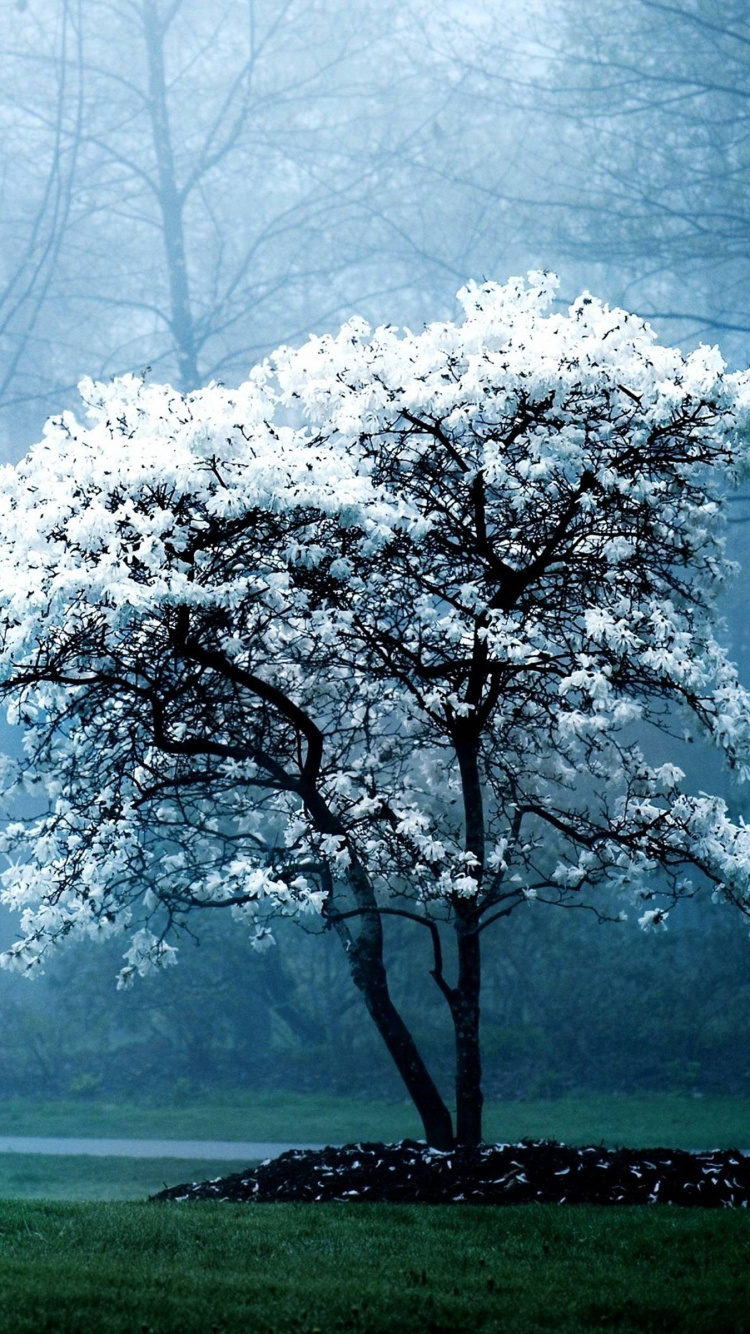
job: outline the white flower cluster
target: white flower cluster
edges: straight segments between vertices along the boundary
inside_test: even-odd
[[[226,908],[249,925],[257,949],[272,943],[271,917],[371,912],[394,895],[481,920],[528,900],[570,901],[612,880],[633,895],[685,893],[680,867],[689,866],[745,911],[750,903],[750,838],[719,801],[687,795],[676,765],[649,768],[642,754],[649,725],[684,710],[742,777],[750,773],[750,699],[712,633],[714,596],[728,573],[720,534],[722,489],[744,469],[750,376],[727,374],[715,348],[688,355],[658,345],[649,326],[584,294],[566,314],[552,311],[555,279],[532,273],[527,283],[469,285],[460,293],[464,322],[435,324],[416,334],[350,322],[338,334],[279,351],[236,391],[213,385],[188,395],[130,377],[81,388],[87,419],[55,418],[25,460],[0,476],[0,678],[11,720],[25,729],[25,760],[2,767],[6,794],[36,793],[38,817],[7,824],[2,899],[21,913],[22,937],[3,958],[6,965],[35,971],[49,948],[68,938],[132,929],[123,981],[176,958],[166,936],[193,906]],[[665,923],[662,903],[640,916],[644,928]]]

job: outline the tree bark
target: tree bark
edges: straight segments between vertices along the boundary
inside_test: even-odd
[[[354,983],[363,995],[368,1011],[375,1024],[421,1118],[427,1142],[437,1149],[448,1150],[455,1146],[451,1116],[406,1024],[396,1008],[390,995],[383,955],[383,924],[372,885],[364,868],[353,859],[348,870],[349,886],[357,906],[355,914],[359,922],[358,934],[353,936],[342,916],[333,911],[329,918],[343,944]],[[311,731],[304,769],[308,771],[301,792],[307,809],[320,832],[343,838],[343,828],[315,787],[318,761],[313,758],[319,744]],[[333,886],[329,871],[327,888],[329,904],[333,903]]]
[[[385,966],[382,959],[382,925],[378,916],[372,926],[366,924],[358,941],[353,940],[346,946],[353,981],[362,993],[368,1010],[421,1118],[427,1142],[437,1149],[448,1150],[455,1146],[451,1116],[422,1058],[407,1026],[393,1003],[389,991]]]
[[[482,1141],[482,1106],[480,1030],[481,953],[478,915],[475,904],[460,900],[455,905],[455,925],[458,955],[458,977],[456,987],[451,990],[449,1000],[455,1030],[456,1066],[457,1143],[466,1147],[477,1147]],[[480,896],[485,861],[485,827],[483,797],[478,764],[478,741],[473,720],[457,730],[456,752],[460,770],[465,820],[465,848],[475,859],[474,873]],[[478,681],[470,685],[467,691],[476,707],[481,695],[484,643],[474,645]]]
[[[480,937],[476,929],[476,921],[459,916],[457,923],[458,967],[458,982],[452,993],[451,1007],[455,1033],[456,1061],[456,1141],[460,1146],[475,1148],[481,1143],[483,1096],[481,1084],[482,1076],[480,1037],[480,1005],[481,971]]]
[[[164,60],[164,28],[153,0],[144,0],[141,12],[145,39],[148,70],[149,110],[158,177],[158,201],[162,219],[162,232],[170,294],[170,325],[174,340],[179,374],[179,388],[184,392],[194,389],[201,383],[197,360],[196,332],[189,289],[183,219],[183,199],[177,184],[168,107]]]

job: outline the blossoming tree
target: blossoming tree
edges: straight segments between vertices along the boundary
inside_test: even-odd
[[[711,630],[713,600],[728,570],[720,542],[720,494],[742,466],[750,377],[727,374],[715,349],[688,355],[658,345],[642,321],[583,296],[566,314],[551,313],[552,280],[532,274],[528,282],[466,287],[463,324],[434,324],[418,335],[351,322],[337,335],[281,351],[236,391],[213,386],[186,396],[130,378],[82,388],[88,423],[64,414],[18,467],[4,469],[0,499],[0,615],[2,688],[24,733],[24,759],[5,763],[8,798],[23,788],[36,813],[6,825],[3,900],[21,913],[21,935],[3,962],[32,974],[63,940],[129,932],[122,983],[172,961],[188,913],[224,908],[246,926],[257,949],[270,945],[276,915],[339,934],[352,975],[436,1147],[481,1140],[480,949],[492,924],[534,900],[612,914],[613,891],[646,927],[663,924],[673,903],[706,887],[750,915],[750,833],[718,797],[691,794],[677,765],[648,759],[652,740],[700,730],[744,777],[750,740],[750,701]],[[388,988],[383,924],[395,915],[428,932],[433,975],[456,1035],[456,1125]]]

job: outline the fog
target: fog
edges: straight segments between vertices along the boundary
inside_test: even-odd
[[[225,0],[8,0],[0,6],[0,451],[15,462],[39,436],[46,416],[77,405],[77,380],[140,370],[187,391],[216,380],[233,385],[276,346],[335,328],[352,315],[410,327],[455,316],[457,289],[470,278],[499,280],[539,267],[559,273],[561,308],[584,289],[651,319],[660,337],[684,348],[715,341],[732,367],[750,362],[750,16],[745,0],[560,0],[530,5],[509,0]],[[189,1096],[208,1088],[282,1088],[403,1097],[331,934],[283,929],[273,951],[252,955],[241,927],[205,915],[181,949],[184,964],[123,994],[113,989],[123,947],[116,940],[55,959],[36,986],[1,973],[2,1094]],[[744,924],[726,909],[685,904],[663,938],[644,937],[632,923],[600,925],[588,914],[531,909],[502,924],[486,952],[484,1013],[486,1091],[490,1096],[551,1096],[579,1089],[750,1093],[750,944]],[[388,927],[395,990],[437,1072],[447,1083],[452,1055],[424,944],[402,922]],[[726,601],[724,634],[750,681],[746,576],[740,575]],[[684,767],[743,811],[745,799],[701,750]],[[741,563],[750,560],[750,502],[732,499],[730,548]],[[3,944],[16,928],[4,914]]]

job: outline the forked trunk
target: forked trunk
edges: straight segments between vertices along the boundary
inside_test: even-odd
[[[353,911],[339,914],[329,909],[328,916],[344,947],[353,981],[362,994],[369,1012],[421,1118],[427,1143],[446,1152],[454,1146],[452,1118],[406,1024],[399,1013],[390,995],[383,955],[383,922],[369,879],[361,866],[353,862],[349,870],[349,883],[357,905]],[[323,832],[341,833],[314,792],[307,799],[308,807],[315,815]],[[358,919],[357,935],[350,931],[346,919]],[[332,882],[330,878],[328,888],[332,898]]]
[[[362,993],[369,1011],[421,1118],[427,1143],[438,1149],[448,1150],[455,1146],[451,1116],[421,1056],[409,1030],[392,1001],[388,987],[385,966],[368,942],[357,942],[348,951],[353,980]]]

